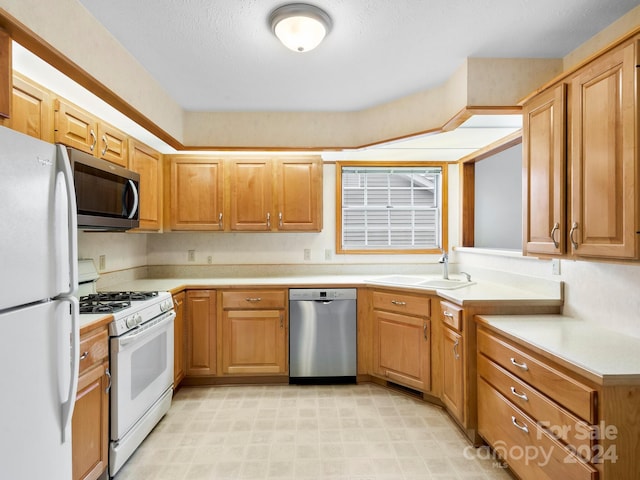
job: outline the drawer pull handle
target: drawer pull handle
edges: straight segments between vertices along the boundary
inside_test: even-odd
[[[511,357],[510,360],[513,365],[526,371],[528,371],[528,367],[526,363],[520,363],[515,360],[515,358]]]
[[[512,385],[510,388],[512,394],[517,397],[525,401],[528,401],[528,397],[527,397],[526,393],[518,393],[514,387]]]
[[[459,340],[458,337],[455,341],[455,342],[453,345],[453,351],[455,360],[459,360],[460,358],[460,356],[457,349],[458,349],[459,344]]]
[[[244,301],[251,302],[259,302],[261,301],[261,297],[248,297],[244,299],[246,300]]]
[[[559,231],[560,226],[559,223],[556,222],[553,227],[550,233],[550,236],[555,248],[557,249],[559,247],[559,243],[555,238],[555,234],[558,230]]]
[[[222,229],[223,227],[223,213],[219,213],[218,222],[219,229]]]
[[[444,311],[443,314],[444,316],[453,320],[454,316],[453,314],[447,311]]]
[[[393,300],[390,302],[395,305],[403,306],[406,305],[406,302]]]
[[[427,329],[427,323],[425,322],[423,322],[423,334],[424,340],[428,340]]]
[[[89,352],[87,351],[86,351],[81,354],[80,359],[81,361],[85,359],[89,356]]]
[[[526,424],[522,424],[521,426],[520,422],[519,424],[515,416],[511,416],[511,420],[513,425],[519,429],[526,433],[530,433]]]

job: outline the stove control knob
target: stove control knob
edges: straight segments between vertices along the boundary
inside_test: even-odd
[[[160,306],[162,312],[164,312],[168,311],[172,308],[172,304],[171,301],[163,301]]]
[[[127,318],[125,322],[127,328],[134,328],[136,325],[137,327],[136,319],[136,315],[132,315],[132,316]]]
[[[136,325],[140,325],[141,324],[143,320],[141,315],[138,313],[139,314],[135,314],[135,319]]]

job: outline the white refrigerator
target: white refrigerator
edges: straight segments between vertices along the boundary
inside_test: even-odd
[[[78,301],[73,295],[77,288],[77,228],[75,196],[70,165],[64,148],[0,127],[0,386],[0,479],[23,480],[70,480],[72,475],[71,422],[78,381],[79,323]]]

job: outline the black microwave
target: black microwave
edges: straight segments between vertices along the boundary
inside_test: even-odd
[[[96,158],[84,152],[68,147],[67,150],[73,174],[77,205],[77,214],[78,228],[94,230],[127,230],[139,227],[139,190],[140,178],[139,174],[104,160]]]

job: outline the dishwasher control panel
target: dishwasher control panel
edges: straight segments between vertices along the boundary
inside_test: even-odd
[[[314,300],[356,300],[357,296],[357,289],[353,288],[333,288],[329,289],[289,289],[289,301]]]

